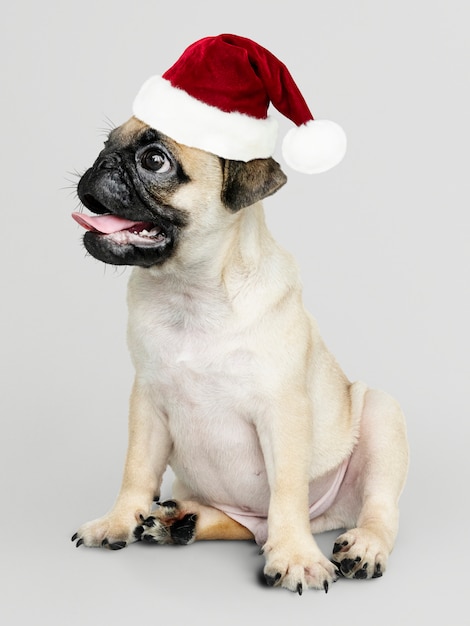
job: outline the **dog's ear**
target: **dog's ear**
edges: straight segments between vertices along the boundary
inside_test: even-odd
[[[266,159],[256,159],[246,162],[221,159],[223,172],[222,200],[227,208],[234,212],[251,205],[274,193],[287,182],[287,178],[276,161],[270,157]]]

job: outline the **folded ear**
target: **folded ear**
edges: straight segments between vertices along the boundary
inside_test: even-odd
[[[287,178],[276,161],[270,157],[266,159],[256,159],[246,162],[221,159],[223,172],[222,200],[227,208],[234,212],[251,205],[274,193],[287,182]]]

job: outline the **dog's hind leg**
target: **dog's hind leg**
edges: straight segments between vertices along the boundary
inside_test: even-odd
[[[337,538],[333,550],[333,561],[338,567],[342,575],[351,578],[369,578],[381,576],[385,570],[388,558],[393,548],[398,529],[398,501],[404,485],[408,466],[408,447],[404,420],[400,407],[390,396],[378,390],[367,390],[361,421],[361,432],[359,442],[351,460],[349,469],[352,479],[345,478],[345,489],[351,489],[353,493],[342,495],[340,490],[337,507],[346,506],[355,522],[355,526]]]
[[[177,544],[184,545],[192,543],[196,540],[246,540],[253,539],[252,533],[246,528],[219,510],[212,507],[206,506],[194,501],[181,501],[169,500],[162,503],[158,503],[154,512],[148,517],[142,520],[140,525],[135,529],[134,534],[137,540],[160,544]]]

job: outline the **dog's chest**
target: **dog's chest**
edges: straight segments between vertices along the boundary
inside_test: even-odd
[[[239,421],[251,422],[254,418],[256,388],[254,384],[254,358],[250,350],[225,333],[215,331],[209,333],[192,330],[182,333],[167,332],[164,337],[159,337],[158,355],[153,372],[155,389],[158,390],[176,439],[183,436],[183,432],[190,430],[193,437],[198,434],[203,438],[210,432],[212,437],[223,437],[231,427]]]
[[[132,323],[130,347],[139,377],[145,380],[151,392],[155,404],[167,420],[173,443],[171,464],[175,472],[187,485],[212,502],[234,502],[237,497],[231,491],[253,494],[254,502],[248,502],[247,507],[259,504],[260,494],[266,492],[264,463],[256,431],[256,420],[263,404],[257,372],[256,357],[243,332],[238,332],[232,323],[206,324],[202,322],[171,325],[158,321],[158,311],[144,310]]]
[[[138,375],[148,381],[168,410],[170,406],[187,411],[196,407],[209,409],[213,403],[239,405],[242,398],[246,400],[253,388],[253,374],[255,370],[253,350],[226,303],[214,293],[199,291],[180,293],[162,287],[149,299],[145,283],[135,281],[130,291],[132,303],[129,322],[129,347]]]
[[[253,351],[247,343],[244,333],[237,331],[237,325],[222,305],[212,302],[206,306],[195,306],[188,298],[166,297],[162,294],[154,301],[143,300],[133,307],[129,329],[129,345],[138,376],[148,382],[157,401],[176,429],[180,420],[181,428],[204,429],[209,422],[221,422],[224,415],[227,420],[243,414],[245,419],[250,419],[252,396],[255,392],[254,375],[255,369]],[[216,413],[220,416],[215,420]]]

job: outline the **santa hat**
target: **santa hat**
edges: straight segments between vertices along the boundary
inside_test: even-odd
[[[340,162],[346,152],[346,136],[339,124],[326,120],[315,120],[286,66],[270,52],[250,39],[230,34],[223,34],[198,40],[187,48],[177,62],[161,76],[153,76],[144,83],[133,104],[133,113],[137,118],[181,143],[211,152],[223,158],[245,161],[272,156],[276,145],[278,124],[276,119],[267,114],[270,103],[296,126],[285,135],[282,147],[283,156],[288,165],[298,171],[311,174],[326,171]]]

